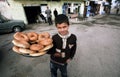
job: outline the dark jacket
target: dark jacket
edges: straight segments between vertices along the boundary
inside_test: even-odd
[[[50,53],[51,60],[52,60],[59,63],[66,63],[67,58],[68,59],[72,59],[73,58],[76,51],[76,45],[77,47],[76,42],[77,38],[76,37],[74,34],[70,34],[72,35],[68,37],[67,40],[67,44],[65,49],[62,48],[63,42],[62,43],[62,38],[57,34],[52,37],[53,41],[53,46],[48,52],[49,55]],[[56,49],[58,49],[62,51],[60,52],[65,52],[65,57],[64,58],[60,57],[56,57],[53,55],[57,52]]]

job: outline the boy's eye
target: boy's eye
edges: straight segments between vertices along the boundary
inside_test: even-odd
[[[61,28],[57,28],[60,29],[64,29],[66,27],[59,27]]]
[[[58,29],[66,28],[68,26],[64,26],[62,27],[58,27]]]
[[[63,26],[63,28],[66,28],[68,26]]]

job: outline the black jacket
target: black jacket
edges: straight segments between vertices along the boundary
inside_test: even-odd
[[[71,36],[67,38],[67,44],[65,49],[62,48],[63,42],[62,43],[62,38],[57,34],[52,37],[53,41],[53,46],[48,52],[48,54],[52,55],[51,56],[51,60],[52,60],[59,63],[66,63],[67,58],[68,59],[72,59],[74,57],[76,50],[76,45],[77,47],[76,43],[77,39],[75,35],[73,34],[71,34]],[[65,52],[65,57],[64,58],[60,57],[56,57],[53,55],[57,52],[56,49],[58,49],[62,51],[60,52]]]

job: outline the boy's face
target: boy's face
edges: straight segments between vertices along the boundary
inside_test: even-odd
[[[66,23],[60,23],[62,24],[57,24],[57,27],[56,25],[58,32],[62,35],[67,35],[68,33],[69,25]]]

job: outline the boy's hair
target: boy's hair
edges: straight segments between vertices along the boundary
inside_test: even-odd
[[[63,14],[61,14],[57,15],[57,17],[55,19],[55,26],[57,26],[57,24],[66,23],[69,25],[69,20],[67,16]]]

